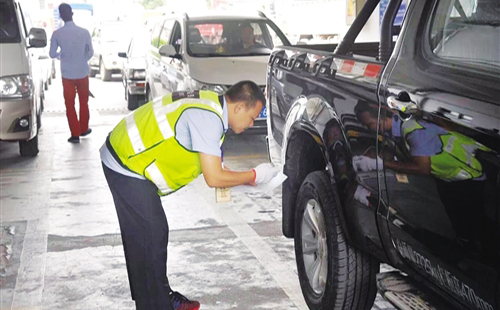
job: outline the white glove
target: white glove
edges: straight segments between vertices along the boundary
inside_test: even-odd
[[[377,160],[372,158],[365,156],[354,156],[353,159],[353,165],[356,171],[363,171],[363,172],[376,170],[377,168],[377,161],[378,159],[378,162],[380,169],[383,169],[383,162],[381,158],[377,156],[377,159]]]
[[[264,164],[260,164],[256,167],[253,170],[255,174],[254,184],[256,185],[269,182],[272,178],[273,178],[280,172],[281,168],[279,167],[274,167],[272,164],[268,163],[262,163]]]

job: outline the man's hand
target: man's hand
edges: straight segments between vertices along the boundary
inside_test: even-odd
[[[269,182],[269,181],[277,175],[280,171],[280,167],[274,167],[272,164],[268,163],[263,163],[254,168],[253,170],[255,174],[254,184],[256,185]]]
[[[377,160],[379,165],[382,170],[383,166],[383,162],[381,158],[377,156],[377,159],[375,159],[365,156],[354,156],[353,159],[353,165],[356,171],[363,171],[363,172],[376,170],[377,168]]]

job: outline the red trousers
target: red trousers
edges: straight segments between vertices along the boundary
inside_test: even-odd
[[[66,113],[72,137],[78,137],[89,129],[89,110],[88,106],[89,90],[89,78],[87,77],[80,79],[62,79],[63,85],[63,91],[66,109]],[[79,105],[79,121],[75,109],[75,96],[78,91]]]

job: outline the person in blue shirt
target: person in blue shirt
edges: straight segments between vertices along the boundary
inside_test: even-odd
[[[54,32],[51,39],[50,53],[50,57],[55,58],[59,58],[61,62],[61,71],[63,86],[63,92],[66,108],[66,113],[71,133],[71,137],[67,141],[73,143],[79,143],[79,137],[87,135],[91,133],[91,128],[89,128],[89,110],[88,106],[89,90],[89,68],[88,61],[94,54],[90,34],[86,29],[76,26],[72,19],[73,14],[70,4],[62,3],[59,7],[59,11],[61,18],[66,24],[62,27]],[[78,91],[80,111],[78,120],[75,108],[75,98]]]

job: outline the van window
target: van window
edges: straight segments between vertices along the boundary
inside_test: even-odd
[[[477,66],[500,67],[500,1],[480,0],[448,0],[446,1],[441,1],[434,13],[431,29],[430,38],[432,52],[438,57],[444,60],[464,63]]]
[[[15,9],[12,1],[8,1],[0,0],[0,43],[19,43],[21,40]]]

